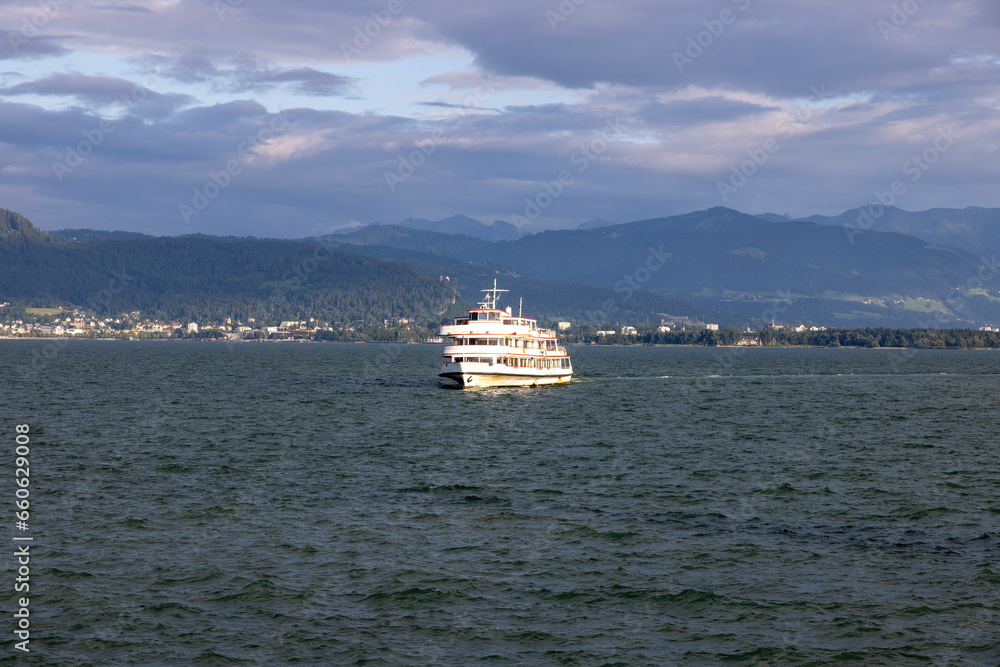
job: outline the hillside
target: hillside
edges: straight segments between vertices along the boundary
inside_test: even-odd
[[[451,234],[461,234],[489,241],[499,241],[514,240],[524,235],[519,228],[505,221],[495,220],[490,226],[467,216],[457,215],[436,221],[420,218],[408,218],[400,222],[399,226]]]
[[[158,318],[194,320],[225,317],[274,321],[309,316],[336,322],[377,322],[385,318],[403,316],[436,323],[444,313],[455,308],[452,288],[403,264],[346,253],[296,241],[221,241],[192,238],[95,239],[76,243],[40,231],[23,218],[6,216],[0,225],[0,299],[35,306],[71,304],[110,314],[139,310]]]
[[[884,213],[877,218],[871,215],[867,209],[872,207],[850,210],[838,216],[811,216],[803,220],[819,224],[839,226],[855,230],[865,230],[900,233],[916,237],[933,244],[962,250],[977,257],[991,257],[1000,252],[1000,209],[969,207],[962,209],[951,209],[939,208],[916,212],[906,211],[892,206],[884,208]]]
[[[474,257],[488,257],[497,244],[492,242],[464,235],[459,235],[427,230],[419,230],[398,225],[370,225],[346,234],[333,234],[322,238],[326,241],[336,243],[344,247],[349,245],[366,246],[381,246],[412,250],[438,255],[442,255],[462,260]]]
[[[843,327],[996,326],[1000,321],[1000,279],[968,253],[906,235],[875,231],[850,236],[834,225],[749,215],[719,207],[683,215],[587,229],[548,231],[510,241],[496,241],[394,225],[372,225],[347,234],[302,241],[204,237],[99,239],[75,242],[40,231],[18,214],[6,211],[0,217],[0,299],[43,305],[56,301],[98,305],[112,312],[138,309],[168,317],[251,316],[292,319],[306,314],[341,322],[403,317],[440,321],[440,314],[477,300],[481,288],[499,276],[513,298],[525,297],[525,311],[540,318],[602,323],[653,321],[665,316],[741,326],[774,320]],[[318,243],[334,249],[323,262],[311,264]],[[109,293],[117,275],[127,276],[125,288]],[[991,228],[988,218],[979,227],[982,236]]]
[[[643,291],[628,295],[609,289],[580,284],[548,281],[516,273],[498,264],[465,262],[441,255],[384,246],[345,245],[344,247],[363,254],[403,262],[431,276],[447,276],[461,298],[468,302],[476,302],[480,297],[480,291],[498,277],[501,288],[511,290],[502,300],[502,306],[511,305],[517,310],[519,298],[523,298],[525,313],[546,321],[567,320],[599,324],[632,323],[647,320],[656,322],[665,317],[744,327],[745,319],[726,312]]]
[[[143,238],[154,238],[153,236],[137,232],[120,231],[112,230],[96,230],[84,228],[78,229],[65,229],[53,230],[49,233],[55,236],[60,236],[72,241],[85,241],[97,238],[120,240]]]
[[[979,262],[966,252],[938,247],[911,236],[873,231],[850,238],[840,228],[801,221],[777,222],[719,207],[689,214],[585,230],[546,231],[511,242],[495,243],[387,226],[346,235],[345,242],[418,250],[471,262],[487,262],[547,281],[577,283],[614,290],[620,294],[647,291],[711,308],[741,312],[750,317],[777,316],[819,324],[846,326],[918,326],[940,313],[935,323],[961,325],[997,322],[997,284],[986,294],[969,293],[966,288],[979,271]]]
[[[423,218],[407,218],[395,225],[386,225],[379,223],[357,227],[347,230],[339,230],[333,233],[334,236],[342,236],[373,227],[399,227],[426,231],[449,235],[462,235],[487,241],[501,241],[514,240],[525,235],[523,230],[512,224],[501,220],[494,220],[492,224],[488,225],[464,215],[455,215],[444,219],[435,221]]]
[[[371,322],[393,317],[409,317],[425,323],[438,322],[480,298],[480,291],[499,275],[504,288],[512,290],[505,305],[517,306],[516,298],[524,298],[526,313],[544,320],[564,319],[607,324],[652,320],[665,316],[738,325],[731,315],[649,293],[639,293],[627,299],[609,289],[559,283],[515,274],[503,266],[485,263],[475,264],[419,251],[339,243],[342,237],[331,236],[321,242],[330,252],[308,242],[191,236],[160,238],[98,231],[73,241],[38,230],[25,219],[13,213],[0,249],[0,299],[32,306],[83,305],[108,314],[138,310],[165,319],[246,319],[286,320],[309,316],[336,322]],[[396,226],[374,226],[354,232],[352,240],[379,240],[387,234],[399,237],[421,235],[458,253],[493,247],[493,243],[465,236],[415,230]],[[317,252],[326,260],[313,262]]]

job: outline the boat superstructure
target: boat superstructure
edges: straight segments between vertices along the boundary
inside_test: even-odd
[[[510,306],[503,310],[496,308],[499,294],[508,290],[497,289],[495,279],[493,288],[484,290],[485,296],[478,308],[470,309],[467,316],[455,318],[453,322],[441,325],[440,336],[446,340],[440,376],[453,380],[463,387],[532,386],[570,382],[573,370],[565,347],[559,347],[554,330],[537,328],[536,320],[513,314]]]

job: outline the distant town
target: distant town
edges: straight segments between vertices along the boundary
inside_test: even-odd
[[[98,316],[80,309],[54,308],[15,309],[24,315],[0,319],[0,338],[64,338],[142,340],[201,340],[261,342],[274,341],[442,343],[436,323],[420,323],[404,317],[384,319],[380,324],[333,323],[312,318],[275,322],[243,321],[227,318],[212,322],[163,321],[146,317],[138,311],[109,316]],[[642,323],[610,327],[561,321],[551,323],[550,328],[557,330],[561,341],[567,344],[616,345],[682,345],[748,347],[771,346],[963,348],[1000,348],[1000,329],[986,326],[978,329],[941,329],[833,328],[773,322],[756,329],[720,328],[720,324],[695,322],[687,318],[662,319],[658,324]],[[0,303],[0,314],[14,310],[8,303]]]
[[[365,338],[365,331],[380,330],[384,340],[386,331],[394,331],[397,339],[400,332],[412,332],[412,336],[402,335],[403,339],[417,342],[426,337],[420,327],[406,318],[385,319],[381,326],[355,326],[348,324],[336,325],[313,318],[267,323],[250,318],[245,322],[231,318],[207,323],[156,320],[145,317],[138,311],[119,314],[113,317],[99,317],[77,309],[69,310],[58,308],[26,308],[26,318],[8,319],[0,323],[0,337],[72,337],[106,339],[145,339],[256,340],[329,340]],[[0,303],[0,309],[7,307],[8,303]]]

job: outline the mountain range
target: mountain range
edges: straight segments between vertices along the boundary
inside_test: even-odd
[[[963,250],[941,247],[904,234],[871,231],[854,235],[841,228],[804,221],[771,221],[722,207],[694,213],[583,230],[546,231],[506,243],[489,243],[468,237],[438,234],[391,226],[370,227],[340,237],[341,243],[356,245],[359,253],[386,247],[431,253],[458,262],[488,262],[547,281],[576,283],[614,290],[621,302],[642,291],[720,311],[730,311],[752,320],[787,319],[830,326],[919,326],[923,324],[971,325],[999,319],[997,285],[977,285],[982,263]]]
[[[0,265],[18,263],[17,253],[26,251],[34,266],[43,266],[60,280],[13,281],[0,277],[0,299],[79,299],[69,288],[79,270],[104,275],[125,261],[124,247],[142,262],[128,265],[139,272],[142,265],[172,275],[168,264],[184,256],[180,249],[207,258],[219,252],[220,260],[213,269],[182,262],[190,280],[203,280],[209,293],[220,296],[220,276],[228,271],[243,300],[274,279],[310,244],[324,244],[342,267],[334,276],[316,274],[300,292],[314,302],[324,290],[341,289],[356,295],[374,293],[363,284],[374,277],[347,259],[369,257],[377,270],[417,286],[411,296],[421,303],[441,304],[442,294],[451,294],[456,308],[475,301],[492,279],[526,299],[526,315],[598,323],[623,323],[662,318],[743,326],[777,320],[829,326],[972,326],[1000,322],[1000,284],[992,258],[1000,242],[1000,210],[975,208],[908,212],[888,206],[868,223],[871,207],[846,212],[840,216],[797,219],[778,214],[751,215],[719,207],[687,214],[619,224],[594,219],[574,229],[527,234],[502,220],[488,225],[462,215],[435,221],[411,218],[398,225],[370,225],[319,238],[291,241],[191,236],[166,240],[129,233],[69,229],[47,235],[13,212],[0,215]],[[179,285],[150,274],[148,294],[174,288]],[[181,303],[164,297],[156,302],[161,310]],[[378,314],[401,304],[383,298]],[[364,314],[363,296],[350,313]]]
[[[494,220],[492,224],[488,225],[468,216],[460,215],[455,215],[450,217],[435,221],[422,218],[408,218],[398,223],[400,227],[451,234],[461,234],[489,241],[504,241],[515,240],[528,233],[513,224],[500,220]],[[379,222],[372,225],[364,225],[338,230],[333,234],[342,234],[351,233],[372,226],[379,226]]]
[[[319,320],[371,324],[392,317],[409,317],[426,323],[460,310],[453,287],[403,264],[325,248],[304,241],[216,240],[205,238],[151,237],[120,239],[94,238],[83,243],[44,232],[16,213],[0,210],[0,301],[28,307],[87,307],[98,315],[111,316],[137,311],[161,320],[214,321],[230,317],[244,322],[294,320],[314,317]]]
[[[940,208],[917,212],[906,211],[893,206],[870,206],[851,210],[840,215],[831,217],[816,215],[801,219],[825,225],[841,226],[856,233],[868,231],[889,232],[909,235],[940,246],[959,249],[978,257],[991,257],[1000,251],[1000,209],[969,207],[962,209],[950,209]]]

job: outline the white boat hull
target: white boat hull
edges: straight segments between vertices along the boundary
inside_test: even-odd
[[[439,376],[455,381],[461,388],[514,387],[539,386],[545,385],[564,384],[571,382],[571,374],[531,375],[526,374],[475,372],[442,372]]]

